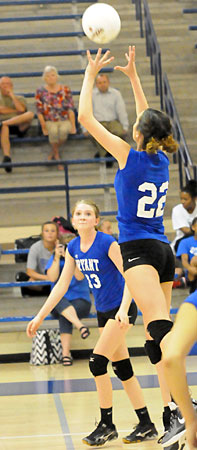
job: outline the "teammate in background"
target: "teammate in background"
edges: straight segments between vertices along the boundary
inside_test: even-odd
[[[101,219],[97,228],[98,230],[103,232],[112,236],[118,241],[118,235],[117,233],[113,233],[112,226],[112,222],[111,224],[110,220],[104,218],[102,219]]]
[[[74,275],[72,278],[70,286],[64,296],[51,312],[52,315],[59,321],[59,325],[62,348],[62,364],[65,366],[69,366],[73,364],[73,359],[70,351],[73,328],[74,325],[79,330],[82,339],[86,339],[90,334],[89,329],[85,326],[81,320],[82,319],[89,316],[91,305],[91,301],[89,287],[87,281],[81,272],[76,268]],[[65,249],[67,245],[76,235],[70,233],[61,234],[60,241],[57,240],[55,249],[53,254],[46,265],[45,270],[49,279],[53,284],[51,287],[52,290],[59,277],[64,266],[65,258]]]
[[[37,315],[27,326],[27,333],[29,337],[33,336],[45,317],[59,301],[67,290],[76,267],[84,274],[94,295],[100,336],[98,341],[90,358],[89,366],[91,372],[94,376],[98,393],[101,416],[101,420],[95,430],[88,436],[83,439],[84,443],[91,446],[103,445],[106,441],[116,439],[118,434],[112,419],[112,386],[110,378],[107,372],[107,366],[110,359],[114,372],[121,381],[139,419],[139,423],[129,436],[122,440],[127,443],[143,441],[147,439],[153,439],[158,435],[154,425],[151,421],[148,411],[145,405],[143,395],[138,381],[134,374],[130,360],[125,338],[127,332],[135,322],[137,314],[137,310],[135,302],[131,300],[131,296],[126,287],[122,275],[122,259],[119,246],[113,237],[109,235],[95,230],[99,222],[99,209],[93,202],[81,200],[75,206],[73,212],[73,225],[80,235],[69,243],[66,251],[65,264],[58,282],[45,303]],[[121,327],[115,319],[115,315],[121,303],[123,294],[128,297],[129,311],[129,322]]]
[[[175,238],[171,244],[172,250],[176,253],[180,242],[184,239],[192,235],[191,225],[194,218],[197,217],[197,180],[191,180],[181,189],[180,196],[181,203],[175,206],[172,210],[172,222],[173,228],[176,232]]]
[[[125,54],[127,62],[125,67],[116,66],[115,69],[121,71],[128,77],[132,87],[135,99],[137,119],[133,127],[133,138],[137,145],[137,151],[130,147],[128,143],[106,130],[94,117],[92,105],[92,92],[95,79],[99,71],[113,61],[108,50],[102,57],[100,48],[94,60],[87,50],[88,62],[80,95],[78,119],[93,137],[113,156],[117,159],[119,166],[115,180],[115,186],[118,204],[119,241],[122,254],[125,280],[131,294],[142,313],[145,326],[147,332],[146,351],[152,363],[157,364],[157,368],[164,405],[163,420],[165,431],[170,427],[171,410],[169,405],[171,397],[164,375],[161,359],[161,351],[165,344],[165,335],[171,330],[172,322],[169,316],[173,278],[174,278],[174,257],[166,236],[164,234],[163,215],[169,180],[169,161],[165,153],[174,153],[178,146],[172,135],[172,128],[169,118],[165,113],[149,108],[135,67],[135,47],[129,46],[129,52]],[[129,303],[125,296],[116,317],[122,323],[128,323],[127,314]]]
[[[195,291],[197,287],[197,217],[195,217],[192,222],[191,226],[191,230],[192,230],[194,234],[190,237],[181,240],[178,247],[177,253],[177,257],[181,257],[182,264],[186,272],[187,285],[189,286],[190,290],[189,292],[191,293]]]
[[[107,219],[103,218],[105,219],[101,219],[98,226],[98,230],[110,235],[113,235],[112,226],[111,222]]]
[[[188,296],[181,306],[176,317],[175,323],[170,333],[166,336],[167,344],[164,350],[163,354],[164,368],[167,381],[171,391],[176,401],[179,406],[186,423],[186,430],[187,440],[190,450],[197,448],[197,404],[194,400],[192,404],[187,383],[185,364],[186,357],[195,341],[197,341],[197,290]],[[172,427],[163,438],[162,445],[167,446],[171,445],[178,440],[185,431],[185,424],[181,421],[175,420]]]

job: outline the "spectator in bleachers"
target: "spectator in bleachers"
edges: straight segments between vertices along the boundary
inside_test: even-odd
[[[197,217],[197,180],[191,180],[181,189],[180,196],[181,203],[175,206],[172,210],[172,222],[173,228],[176,232],[176,236],[171,245],[174,252],[177,251],[179,243],[183,238],[188,237],[192,235],[191,224],[194,218]]]
[[[101,218],[99,224],[97,228],[98,230],[103,232],[112,236],[117,240],[118,240],[118,235],[115,233],[113,233],[112,226],[112,225],[111,221],[105,218]]]
[[[10,134],[15,134],[19,137],[23,137],[29,127],[34,116],[34,112],[28,111],[26,99],[24,97],[15,95],[13,89],[13,84],[10,78],[5,76],[0,79],[0,90],[1,94],[0,99],[0,111],[1,133],[1,145],[4,155],[2,163],[11,163],[10,148]],[[12,168],[6,166],[5,171],[7,172],[11,172]]]
[[[129,123],[125,103],[119,90],[111,87],[109,79],[107,75],[102,73],[99,73],[96,79],[96,86],[93,90],[93,95],[92,99],[93,103],[93,112],[96,119],[109,131],[113,134],[126,139],[129,127]],[[97,141],[92,138],[97,150],[95,158],[103,157],[107,157],[111,156]],[[106,164],[107,167],[112,167],[113,162],[108,161]],[[84,131],[85,136],[89,134],[85,131]]]
[[[26,274],[25,272],[18,272],[16,275],[16,281],[43,281],[50,280],[45,272],[45,268],[47,263],[51,256],[54,251],[59,234],[59,230],[58,226],[56,222],[48,221],[42,225],[42,239],[31,246],[28,254]],[[22,295],[25,296],[49,295],[50,291],[50,286],[45,285],[45,286],[22,287],[21,290]]]
[[[89,315],[91,307],[90,293],[88,283],[83,274],[76,268],[69,287],[67,291],[63,297],[51,312],[54,317],[59,320],[59,324],[62,347],[62,363],[64,366],[68,366],[72,365],[73,361],[70,351],[73,327],[73,325],[79,330],[82,339],[86,339],[90,334],[89,329],[81,323],[81,319]],[[64,266],[65,258],[65,249],[68,242],[77,236],[75,234],[69,233],[61,236],[60,243],[57,239],[55,250],[48,262],[45,269],[48,277],[53,284],[51,290],[58,280]]]
[[[48,160],[60,160],[59,150],[60,146],[67,140],[69,134],[75,134],[76,130],[74,104],[70,88],[59,83],[59,76],[57,70],[54,66],[46,66],[43,73],[43,80],[45,81],[45,85],[36,90],[36,105],[38,117],[41,126],[42,132],[45,136],[48,136],[52,149],[48,157]],[[64,169],[63,165],[59,164],[57,169],[61,170]]]
[[[197,194],[197,180],[191,180],[181,189],[180,196],[181,203],[175,206],[172,210],[172,222],[173,228],[176,232],[176,235],[174,239],[171,244],[171,247],[174,253],[175,257],[175,277],[173,285],[173,288],[181,287],[185,287],[185,282],[184,273],[181,261],[176,257],[176,253],[178,249],[179,243],[184,239],[192,235],[191,224],[194,218],[197,217],[197,206],[196,202]]]
[[[103,218],[105,219],[101,219],[99,223],[98,230],[110,235],[114,234],[113,233],[112,230],[112,226],[111,222],[107,219]]]
[[[186,275],[187,283],[190,289],[190,293],[193,293],[197,288],[197,218],[196,216],[192,223],[191,228],[193,232],[193,235],[182,240],[179,244],[177,252],[177,257],[180,257],[184,268],[186,271]]]

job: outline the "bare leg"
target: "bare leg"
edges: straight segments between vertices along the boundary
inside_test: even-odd
[[[119,324],[115,320],[109,319],[107,323],[103,329],[100,337],[95,347],[94,352],[102,355],[106,357],[112,361],[117,361],[129,358],[128,350],[126,345],[125,336],[127,332],[133,325],[125,326],[124,328],[120,328]],[[106,375],[96,377],[95,380],[97,388],[99,399],[99,403],[101,408],[108,408],[112,406],[112,387],[110,378],[108,374],[104,374]],[[139,383],[136,377],[134,376],[129,379],[129,380],[122,382],[124,388],[134,408],[137,409],[145,407],[144,397]]]
[[[26,126],[26,128],[24,128],[18,127],[22,130],[26,129],[30,124],[32,120],[34,117],[34,113],[30,111],[28,111],[24,113],[11,118],[7,120],[3,121],[3,124],[11,126],[11,125],[15,125],[20,126],[18,125],[25,124]]]
[[[56,143],[51,143],[52,147],[52,150],[54,157],[55,160],[60,160],[59,150],[60,144],[63,142],[60,142]],[[58,166],[58,170],[64,170],[64,166],[59,164]]]
[[[18,126],[21,131],[23,131],[29,127],[32,120],[34,116],[33,112],[28,111],[30,112],[23,113],[25,114],[18,115],[10,119],[6,120],[2,122],[1,139],[1,144],[4,155],[9,156],[10,156],[10,147],[9,130],[9,126],[15,125]]]
[[[74,111],[70,110],[68,112],[68,116],[72,126],[70,133],[71,134],[76,134],[76,133],[77,129],[76,131],[75,119],[75,115]]]
[[[164,368],[167,379],[173,395],[181,410],[182,414],[186,421],[188,444],[191,444],[191,449],[196,448],[197,440],[197,418],[191,400],[187,382],[185,363],[185,359],[190,349],[197,338],[197,312],[194,305],[187,303],[183,303],[180,308],[171,332],[166,335],[161,342],[162,351],[164,356]]]
[[[3,152],[5,156],[9,156],[10,158],[10,147],[9,130],[9,126],[4,124],[2,124],[1,135],[1,145]]]
[[[146,266],[136,266],[136,267],[128,270],[125,274],[125,278],[130,291],[143,315],[145,331],[149,322],[160,319],[170,320],[169,313],[171,300],[172,282],[164,283],[160,285],[158,273],[156,271],[153,267],[148,265]],[[164,377],[162,361],[156,365],[163,402],[166,407],[171,400],[171,395]],[[141,277],[143,276],[144,282],[147,288],[143,293],[141,290]],[[142,275],[142,267],[145,268]],[[150,337],[147,332],[148,340]]]

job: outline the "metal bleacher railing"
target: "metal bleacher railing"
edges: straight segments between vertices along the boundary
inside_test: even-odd
[[[76,0],[30,0],[6,0],[4,1],[0,1],[0,7],[3,6],[7,6],[5,7],[11,6],[15,6],[30,5],[35,5],[54,4],[61,4],[76,3]],[[93,3],[93,0],[77,0],[77,3]],[[95,0],[94,3],[97,1],[98,0]]]
[[[184,8],[182,12],[185,14],[197,14],[197,8]],[[197,25],[189,25],[188,28],[191,31],[196,31],[197,29]],[[197,48],[197,44],[195,44],[194,48]]]
[[[49,281],[25,281],[23,282],[0,282],[0,289],[3,288],[27,287],[40,286],[49,285],[53,284]],[[32,320],[33,316],[9,316],[7,317],[0,317],[0,323],[3,322],[20,322]],[[30,249],[10,249],[8,250],[1,250],[1,255],[11,255],[28,254],[29,250]],[[50,313],[44,320],[56,320]],[[89,318],[96,318],[96,313],[91,311],[88,317]],[[171,314],[176,314],[177,312],[177,308],[171,308]],[[142,315],[141,311],[138,310],[138,316]]]
[[[40,192],[65,191],[65,197],[67,216],[69,218],[71,214],[70,197],[70,191],[76,190],[89,189],[102,189],[104,193],[104,199],[105,211],[100,212],[102,216],[111,215],[116,215],[118,211],[109,210],[110,200],[110,189],[114,187],[113,183],[104,183],[94,184],[76,185],[70,186],[69,181],[69,166],[74,165],[82,165],[94,163],[99,163],[99,161],[90,159],[84,160],[78,160],[60,161],[64,166],[65,179],[65,183],[60,185],[36,186],[29,187],[29,186],[5,188],[0,188],[0,194]],[[58,160],[53,162],[17,163],[11,165],[14,167],[33,167],[54,165],[58,165]],[[113,158],[100,158],[100,174],[104,181],[105,177],[105,169],[104,165],[107,160],[111,160]],[[0,164],[0,167],[4,167],[6,164]]]
[[[185,179],[186,182],[192,178],[197,179],[197,166],[193,163],[184,135],[178,114],[176,108],[174,99],[171,91],[169,82],[166,73],[162,74],[162,68],[161,51],[154,28],[147,0],[132,0],[136,7],[136,18],[140,21],[140,33],[142,38],[145,34],[146,42],[146,48],[147,54],[150,58],[150,63],[151,73],[155,78],[155,93],[160,96],[160,103],[161,109],[165,111],[171,117],[174,129],[174,135],[179,144],[178,158],[179,174],[179,179],[180,187],[182,187]],[[177,162],[176,156],[175,154],[173,161]],[[144,14],[142,12],[142,3]]]
[[[192,7],[190,8],[184,8],[182,12],[185,14],[197,14],[197,8],[192,8]],[[197,30],[197,25],[189,25],[188,28],[190,30]],[[195,47],[196,49],[196,46]]]
[[[116,215],[118,211],[109,210],[110,200],[110,188],[114,189],[114,183],[107,183],[103,182],[98,184],[94,184],[76,185],[71,186],[69,182],[69,166],[76,165],[99,164],[100,170],[100,177],[105,181],[105,161],[110,161],[113,159],[110,157],[108,158],[93,159],[75,160],[68,160],[55,161],[39,162],[17,163],[12,163],[0,164],[0,168],[3,168],[7,166],[16,167],[28,167],[51,166],[57,165],[61,162],[64,167],[65,180],[64,184],[55,185],[33,186],[23,186],[4,188],[0,187],[0,194],[22,193],[39,192],[65,191],[65,197],[67,217],[69,218],[71,214],[70,197],[70,191],[96,189],[102,189],[104,193],[104,199],[105,211],[101,211],[101,216],[112,215]]]
[[[12,288],[26,286],[30,287],[33,286],[50,285],[51,283],[47,281],[38,281],[32,282],[26,281],[28,282],[13,282],[7,283],[9,282],[0,283],[0,289],[3,288]],[[33,319],[34,316],[30,315],[25,315],[21,316],[0,316],[0,323],[26,322],[28,322]],[[23,249],[14,250],[16,249],[11,249],[9,250],[1,250],[1,255],[16,254],[28,253],[29,249]],[[195,344],[190,351],[189,355],[196,355],[197,353],[197,344]],[[97,317],[95,312],[91,311],[88,316],[87,319],[96,319],[96,316]],[[53,321],[57,320],[50,314],[43,320],[48,321]],[[144,355],[144,351],[143,347],[138,347],[140,348],[137,348],[138,353],[135,354],[137,355]],[[173,315],[177,313],[178,309],[179,308],[171,308],[170,310],[170,314]],[[138,310],[138,316],[142,316],[142,314],[140,310]]]
[[[23,282],[0,282],[0,289],[11,288],[28,287],[30,288],[36,286],[40,286],[51,285],[53,284],[49,281],[27,281]],[[22,316],[4,316],[0,317],[0,323],[15,322],[24,322],[32,320],[34,316],[30,316],[24,315]],[[30,249],[11,249],[7,250],[2,250],[0,251],[0,255],[11,255],[28,254],[29,250]],[[96,313],[92,312],[90,312],[88,317],[89,319],[94,318],[96,318]],[[50,314],[43,320],[57,320]]]

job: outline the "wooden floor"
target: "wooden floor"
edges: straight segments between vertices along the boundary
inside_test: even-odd
[[[37,367],[31,366],[27,363],[9,364],[2,364],[0,369],[0,393],[1,397],[0,420],[0,450],[40,450],[64,450],[81,450],[87,448],[82,442],[82,438],[91,432],[95,426],[95,420],[100,421],[98,404],[94,381],[90,375],[87,360],[75,360],[73,366],[65,368],[59,365]],[[122,437],[128,434],[137,422],[136,416],[125,393],[110,367],[110,372],[114,389],[114,412],[113,417],[119,433],[119,438],[104,446],[104,448],[116,450],[126,448],[145,450],[155,450],[162,448],[155,440],[139,444],[127,445],[123,444]],[[162,403],[154,368],[145,356],[131,358],[136,374],[139,378],[151,416],[157,427],[159,435],[162,434],[162,424],[161,420],[162,410]],[[197,399],[197,356],[188,356],[187,363],[188,381],[191,386],[191,395]]]

